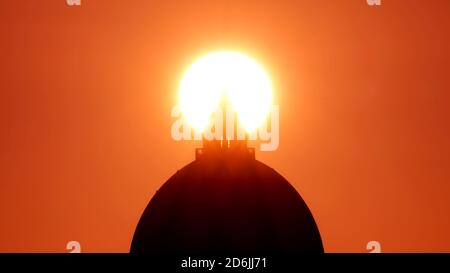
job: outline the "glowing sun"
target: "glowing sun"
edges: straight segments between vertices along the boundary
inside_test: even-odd
[[[188,121],[196,130],[203,131],[210,122],[211,114],[221,107],[222,102],[226,101],[238,115],[239,121],[247,131],[254,131],[266,117],[272,103],[272,84],[267,74],[259,64],[249,57],[238,52],[226,51],[220,51],[211,53],[194,62],[185,73],[181,81],[179,92],[179,105],[181,111]]]

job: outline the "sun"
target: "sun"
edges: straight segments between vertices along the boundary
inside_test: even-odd
[[[208,54],[193,63],[185,73],[181,81],[179,89],[179,102],[180,110],[187,119],[190,125],[199,131],[203,131],[209,124],[212,113],[216,111],[221,106],[223,101],[228,102],[232,109],[237,113],[239,122],[249,132],[254,131],[266,118],[272,103],[272,84],[267,74],[261,65],[249,57],[238,52],[230,51],[219,51]]]

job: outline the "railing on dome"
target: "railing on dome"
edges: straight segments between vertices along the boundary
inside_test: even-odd
[[[208,140],[203,137],[203,148],[196,148],[196,159],[207,157],[227,156],[238,157],[250,157],[251,159],[255,159],[255,148],[248,147],[248,133],[245,134],[245,139],[241,140],[238,139],[238,127],[237,129],[238,118],[236,113],[234,113],[233,139],[229,139],[227,134],[226,117],[226,102],[223,102],[222,105],[223,125],[222,129],[222,140]]]

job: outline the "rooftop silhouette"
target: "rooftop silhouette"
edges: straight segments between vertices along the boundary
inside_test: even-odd
[[[144,253],[158,256],[171,255],[269,255],[294,255],[302,253],[324,253],[320,234],[311,212],[299,194],[291,184],[273,169],[255,159],[254,149],[247,148],[247,141],[216,141],[204,141],[204,148],[196,150],[196,160],[181,169],[166,182],[156,193],[144,211],[135,231],[130,250],[133,253]]]

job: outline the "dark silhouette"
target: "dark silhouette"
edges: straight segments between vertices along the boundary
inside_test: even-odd
[[[203,149],[197,149],[196,160],[177,172],[156,193],[143,213],[135,232],[131,247],[131,253],[144,253],[159,256],[176,255],[180,256],[187,255],[296,255],[300,253],[323,253],[323,247],[319,231],[310,210],[295,189],[277,171],[254,159],[254,149],[248,149],[246,141],[233,141],[229,142],[211,141],[204,143]]]

